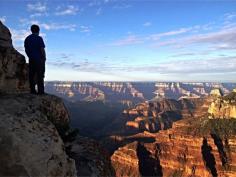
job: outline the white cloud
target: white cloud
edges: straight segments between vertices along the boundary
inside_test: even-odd
[[[196,80],[196,78],[200,78],[212,80],[219,80],[219,78],[215,79],[215,75],[222,76],[222,80],[236,80],[233,76],[236,72],[236,57],[221,57],[209,59],[185,60],[178,60],[166,62],[158,63],[154,63],[143,65],[142,66],[138,65],[132,64],[132,66],[128,65],[125,63],[115,63],[114,61],[110,62],[105,61],[97,62],[93,62],[86,60],[83,61],[82,59],[76,60],[81,62],[74,62],[63,60],[48,63],[51,65],[62,68],[67,68],[76,71],[80,71],[92,73],[92,72],[113,75],[118,75],[121,73],[129,75],[133,73],[134,75],[138,75],[140,76],[135,78],[139,81],[141,76],[145,73],[146,76],[151,76],[158,75],[162,77],[176,78],[179,80],[191,79]],[[149,80],[151,78],[143,77],[145,79]],[[229,78],[225,77],[228,76]]]
[[[7,22],[6,21],[6,16],[2,16],[1,18],[0,16],[0,21],[3,23]]]
[[[29,25],[36,24],[40,26],[40,28],[47,30],[54,30],[67,29],[71,31],[75,31],[77,27],[77,25],[75,24],[67,24],[51,23],[41,23],[40,21],[36,20],[29,20],[24,18],[23,18],[19,20],[21,24],[22,23],[25,25],[23,26],[27,25],[27,26]]]
[[[150,22],[145,22],[143,25],[143,26],[148,27],[152,25],[152,23]]]
[[[207,73],[211,74],[216,73],[235,73],[236,71],[236,56],[234,57],[222,57],[210,59],[206,59],[188,60],[178,60],[164,63],[154,64],[152,66],[136,67],[130,67],[126,69],[129,71],[138,71],[151,72],[156,73],[154,72],[165,74],[200,74]]]
[[[10,29],[12,36],[13,42],[24,41],[27,36],[31,34],[32,33],[28,30],[23,29],[21,30]]]
[[[74,24],[64,24],[50,23],[42,23],[38,25],[41,25],[39,26],[45,29],[46,30],[56,30],[63,29],[67,29],[71,31],[75,31],[76,27],[76,25]]]
[[[39,13],[34,13],[30,15],[30,18],[40,17],[44,16],[48,16],[49,14],[45,12],[43,13],[37,12]]]
[[[78,13],[79,9],[78,7],[72,5],[68,5],[65,9],[62,9],[62,7],[58,7],[57,9],[58,11],[54,14],[59,16],[68,15],[76,15]]]
[[[113,5],[113,9],[126,9],[132,7],[130,4],[118,4],[114,6]]]
[[[27,36],[31,34],[31,31],[30,30],[20,29],[15,30],[17,29],[10,29],[12,36],[12,38],[14,45],[18,45],[19,43],[20,41],[20,43],[24,41]],[[44,33],[40,33],[40,37],[41,36],[45,37],[47,35]]]
[[[224,14],[225,21],[226,20],[231,20],[236,18],[236,12],[232,12],[234,13],[228,13]]]
[[[170,31],[162,33],[154,34],[153,34],[148,37],[152,40],[158,40],[162,37],[169,36],[173,36],[181,34],[186,33],[192,30],[192,27],[188,28],[181,28],[177,30]]]
[[[236,49],[236,26],[232,27],[227,29],[223,28],[220,30],[216,32],[209,32],[211,33],[192,35],[193,36],[179,38],[171,39],[169,40],[156,43],[154,46],[158,47],[165,46],[188,46],[192,44],[196,44],[200,45],[205,44],[210,45],[209,47],[211,48],[220,49],[220,48],[225,50],[226,49]]]
[[[89,33],[91,31],[90,27],[81,25],[80,28],[80,32],[87,33]]]
[[[38,3],[31,4],[27,4],[27,10],[30,11],[42,13],[42,12],[46,12],[47,8],[46,4],[40,3],[42,2],[36,2]]]
[[[223,26],[217,31],[212,31],[213,27],[209,24],[203,25],[197,25],[190,27],[182,28],[175,30],[165,32],[161,33],[151,34],[146,36],[130,35],[125,38],[123,38],[112,43],[112,44],[116,46],[129,45],[140,43],[148,42],[150,46],[157,47],[169,47],[171,46],[177,48],[187,48],[191,45],[197,45],[201,46],[205,45],[209,50],[215,51],[219,49],[222,50],[236,50],[236,23],[230,23]],[[162,39],[164,36],[169,38],[166,40]]]
[[[211,27],[207,27],[210,25],[205,25],[201,26],[197,25],[196,26],[185,28],[181,28],[176,30],[164,32],[162,33],[157,33],[144,36],[132,35],[130,35],[125,38],[115,41],[112,45],[120,46],[123,45],[130,45],[140,43],[149,42],[158,41],[163,37],[170,37],[180,35],[180,34],[191,33],[195,32],[200,29],[205,30],[207,30]],[[159,42],[156,46],[162,46],[174,44],[176,43],[176,39],[172,40]],[[142,25],[146,26],[150,26],[152,24],[149,22],[147,22]]]
[[[141,39],[134,35],[130,35],[120,40],[114,42],[109,45],[113,46],[122,46],[129,45],[138,44],[143,42]]]
[[[94,1],[90,1],[88,5],[88,6],[93,7],[94,6],[98,6],[102,5],[102,2],[98,0],[92,0]],[[104,1],[104,3],[105,3],[105,2]]]
[[[31,14],[30,17],[31,18],[39,17],[43,15],[42,13],[33,13],[35,14]]]
[[[102,12],[102,8],[101,7],[97,9],[96,14],[96,15],[100,15]]]

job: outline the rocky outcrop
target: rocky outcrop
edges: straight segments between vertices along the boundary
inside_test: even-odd
[[[137,177],[141,177],[141,175],[139,171],[139,165],[138,167],[139,161],[137,153],[138,142],[136,141],[134,142],[129,144],[123,147],[121,147],[113,154],[111,158],[113,167],[114,167],[116,174],[117,177],[124,176]]]
[[[156,137],[156,142],[155,146],[157,147],[159,152],[158,157],[160,164],[162,168],[163,176],[175,176],[173,175],[188,176],[233,176],[236,174],[235,167],[236,163],[235,158],[236,157],[235,150],[236,137],[232,136],[224,139],[220,138],[218,135],[212,134],[205,134],[204,136],[200,136],[200,134],[195,134],[196,127],[192,126],[192,120],[187,121],[183,119],[180,124],[176,121],[176,126],[174,125],[172,129],[158,133]]]
[[[95,141],[91,139],[85,137],[79,136],[77,136],[75,140],[71,142],[66,143],[68,155],[75,160],[76,168],[78,169],[77,172],[77,176],[91,176],[95,177],[108,176],[114,176],[115,174],[113,167],[112,167],[110,159],[108,153]]]
[[[214,176],[231,177],[235,176],[236,172],[236,136],[231,134],[230,136],[223,138],[215,134],[209,133],[202,135],[198,132],[196,124],[193,123],[194,119],[186,119],[178,121],[173,124],[173,128],[166,130],[162,130],[158,133],[151,135],[155,136],[155,142],[151,143],[139,143],[135,142],[135,146],[128,144],[115,151],[111,158],[112,159],[112,163],[116,171],[117,176],[130,176],[130,173],[135,173],[135,176],[161,176],[165,177],[172,176],[179,176],[186,177],[190,176],[201,177],[209,177]]]
[[[216,89],[211,90],[210,95],[214,96],[219,97],[223,96],[223,93],[220,88]]]
[[[129,121],[126,122],[127,129],[135,129],[140,132],[145,131],[153,132],[157,132],[164,129],[170,128],[173,122],[178,120],[187,118],[192,117],[200,117],[207,113],[207,109],[209,105],[210,98],[206,97],[207,98],[180,99],[179,101],[168,99],[163,99],[158,101],[154,101],[137,104],[134,108],[125,110],[123,113]]]
[[[46,95],[44,96],[38,97],[28,94],[12,94],[10,95],[1,95],[0,98],[1,102],[0,113],[0,142],[0,176],[76,176],[76,170],[74,161],[67,156],[64,144],[53,122],[61,121],[65,123],[69,121],[68,116],[64,118],[64,112],[59,110],[65,110],[65,108],[62,104],[61,100],[53,96]],[[46,113],[44,107],[45,100],[51,103],[48,108],[53,116],[53,118]],[[57,109],[54,109],[56,104]]]
[[[221,97],[217,98],[214,102],[213,101],[209,107],[208,111],[209,115],[209,118],[227,118],[225,119],[232,118],[236,118],[236,92],[233,92],[228,95],[223,97]]]
[[[13,48],[11,39],[11,35],[8,29],[0,22],[0,104],[1,102],[0,111],[0,176],[54,176],[66,177],[81,176],[113,176],[114,172],[111,166],[109,157],[96,142],[79,136],[69,127],[69,114],[63,103],[62,99],[51,95],[35,95],[24,92],[28,90],[28,76],[27,65],[24,57]]]
[[[11,34],[7,27],[3,25],[0,20],[0,93],[2,92],[6,93],[7,92],[13,92],[26,91],[29,89],[28,82],[28,67],[26,63],[26,61],[23,55],[22,55],[14,49],[12,45]]]
[[[138,135],[143,139],[154,138],[154,142],[146,142],[137,138],[134,147],[131,141],[116,150],[111,157],[113,165],[116,171],[117,176],[129,176],[130,173],[135,172],[135,176],[164,176],[162,177],[174,176],[189,177],[187,176],[202,177],[218,176],[225,177],[234,177],[236,174],[236,119],[207,119],[207,113],[208,107],[212,101],[215,102],[216,96],[205,98],[202,102],[195,103],[192,112],[192,116],[188,116],[183,119],[173,122],[172,127],[165,130],[161,130],[157,133],[143,132]],[[234,91],[226,96],[217,98],[228,103],[235,104],[236,96]],[[138,113],[146,107],[139,107]],[[189,102],[185,102],[185,105],[189,105]],[[229,114],[224,114],[225,116],[229,116]],[[169,106],[164,109],[168,110]]]

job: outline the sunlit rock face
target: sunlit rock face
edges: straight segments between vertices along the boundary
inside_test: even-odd
[[[7,93],[14,92],[27,91],[29,90],[28,81],[28,67],[25,60],[24,56],[19,53],[19,52],[15,50],[12,44],[11,34],[7,27],[3,25],[0,20],[0,92],[9,92]]]
[[[137,152],[138,142],[134,142],[120,148],[113,154],[111,158],[113,167],[114,167],[116,174],[117,177],[122,176],[141,177],[141,175],[139,171],[139,161]]]
[[[168,99],[163,99],[159,101],[154,101],[142,103],[139,104],[133,108],[125,110],[123,113],[124,117],[127,117],[126,125],[127,129],[135,129],[140,132],[145,131],[153,132],[157,132],[164,129],[170,128],[173,122],[178,120],[187,118],[192,117],[199,117],[207,114],[207,109],[209,105],[209,100],[212,99],[207,97],[205,98],[201,98],[183,99],[177,100],[179,101]]]
[[[227,96],[219,97],[213,102],[211,104],[208,110],[209,116],[209,118],[225,118],[227,119],[232,118],[236,118],[236,92],[234,91]]]
[[[187,128],[191,127],[191,121],[187,122],[183,120],[174,124],[173,128],[166,131],[162,131],[156,135],[156,144],[158,151],[158,159],[162,168],[163,176],[171,176],[177,174],[184,176],[217,176],[234,176],[236,172],[234,168],[236,164],[236,156],[235,149],[236,137],[234,136],[228,137],[222,140],[218,135],[210,134],[203,136],[197,135],[199,134],[194,134],[194,130],[192,128],[189,133]]]
[[[132,144],[128,144],[115,151],[111,158],[114,167],[116,171],[117,176],[161,176],[165,177],[172,176],[181,176],[185,177],[192,176],[200,177],[204,176],[208,177],[215,176],[233,177],[236,173],[235,169],[236,165],[236,136],[231,136],[223,139],[216,135],[210,134],[203,136],[192,133],[187,131],[190,126],[191,128],[191,121],[182,120],[174,123],[173,128],[166,130],[162,130],[158,133],[155,134],[155,142],[151,143],[135,143],[136,147]]]
[[[210,95],[213,96],[219,97],[223,96],[223,91],[222,93],[221,89],[217,88],[219,89],[215,89],[211,90]]]
[[[236,88],[236,83],[197,83],[187,82],[189,83],[181,82],[70,82],[64,81],[62,82],[46,82],[45,87],[47,92],[54,94],[63,98],[69,101],[104,101],[114,103],[121,103],[130,107],[141,102],[148,101],[156,101],[162,99],[172,99],[197,98],[202,98],[211,95],[211,89],[220,90],[224,94],[228,94],[235,86]]]
[[[156,133],[152,133],[145,131],[132,136],[132,138],[137,137],[135,143],[126,142],[126,144],[116,150],[111,157],[112,163],[116,171],[117,176],[127,176],[131,175],[135,176],[161,176],[165,177],[174,176],[180,176],[184,177],[193,176],[200,177],[204,176],[209,177],[213,176],[230,177],[234,177],[236,173],[236,120],[228,118],[226,119],[208,119],[208,107],[211,107],[215,100],[224,100],[232,105],[235,104],[236,99],[234,91],[231,93],[222,97],[208,97],[201,102],[195,103],[195,109],[192,110],[192,116],[188,116],[180,120],[173,122],[172,127],[165,130],[160,130]],[[145,104],[141,104],[135,111],[131,111],[131,114],[139,113],[146,109]],[[137,127],[136,123],[129,126]],[[146,141],[152,137],[152,142]],[[165,108],[167,112],[170,107],[169,106]],[[231,114],[224,114],[225,116],[229,116]],[[141,120],[138,116],[136,119]]]

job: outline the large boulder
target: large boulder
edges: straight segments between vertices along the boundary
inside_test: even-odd
[[[1,20],[0,22],[0,92],[3,93],[9,92],[7,93],[17,92],[28,91],[29,89],[28,76],[28,66],[26,63],[25,57],[13,48],[12,43],[11,34],[8,28],[2,24]]]
[[[76,169],[74,161],[67,156],[64,144],[57,130],[57,127],[51,122],[57,122],[61,120],[61,126],[63,126],[63,121],[67,126],[68,120],[68,116],[63,117],[65,108],[60,100],[53,96],[46,95],[39,97],[28,94],[12,94],[8,95],[0,96],[1,103],[0,112],[0,176],[68,176],[76,176]],[[49,116],[45,111],[44,104],[46,100],[51,103],[47,109],[52,111]],[[59,109],[63,111],[58,112]],[[58,109],[54,109],[56,106]]]

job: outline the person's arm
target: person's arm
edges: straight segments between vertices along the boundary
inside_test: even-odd
[[[44,48],[42,46],[41,51],[42,55],[46,62],[46,53]]]
[[[40,42],[41,49],[40,47],[41,51],[41,55],[42,54],[44,60],[46,61],[46,57],[45,46],[43,39],[40,37],[41,41]]]
[[[25,52],[27,54],[28,58],[30,54],[28,50],[27,37],[24,42]]]

